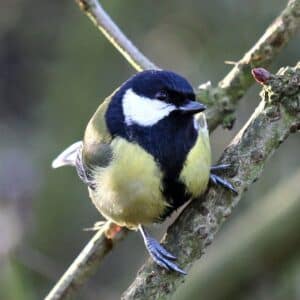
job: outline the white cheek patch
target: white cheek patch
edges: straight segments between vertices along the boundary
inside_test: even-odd
[[[153,99],[151,99],[141,96],[137,95],[132,89],[126,91],[123,97],[123,111],[125,118],[125,124],[130,125],[135,124],[143,126],[151,126],[155,124],[167,116],[177,108],[174,105],[165,103],[165,102]]]

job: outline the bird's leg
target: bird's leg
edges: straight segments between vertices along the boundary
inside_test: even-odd
[[[185,275],[188,274],[181,269],[173,262],[172,261],[176,260],[176,257],[167,251],[160,243],[150,236],[149,235],[145,230],[142,225],[138,226],[142,236],[147,250],[150,255],[155,262],[156,263],[165,269],[175,271]]]
[[[230,166],[230,164],[219,164],[221,165],[216,165],[211,167],[210,179],[214,184],[218,185],[218,184],[232,191],[233,193],[238,194],[238,192],[237,191],[229,181],[213,173],[214,172],[216,172],[228,169]]]

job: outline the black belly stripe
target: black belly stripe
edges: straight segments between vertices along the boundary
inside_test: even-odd
[[[189,193],[187,193],[185,185],[180,181],[176,178],[172,178],[165,176],[163,179],[163,193],[167,201],[171,206],[166,208],[165,212],[164,213],[160,218],[161,222],[162,221],[166,218],[172,214],[172,212],[176,210],[189,200],[191,196]]]
[[[133,143],[137,143],[144,149],[154,157],[164,175],[163,178],[162,191],[167,201],[170,205],[160,219],[164,219],[168,216],[175,210],[189,200],[190,196],[186,191],[185,185],[179,181],[179,176],[185,162],[187,155],[194,145],[196,141],[198,133],[194,126],[193,115],[183,115],[177,112],[174,112],[151,127],[145,127],[137,125],[125,126],[120,126],[120,123],[113,115],[120,115],[121,111],[115,111],[111,109],[107,111],[106,119],[108,128],[112,136],[120,136]]]

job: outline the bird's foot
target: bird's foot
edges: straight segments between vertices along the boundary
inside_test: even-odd
[[[97,223],[96,221],[92,227],[88,227],[83,229],[85,231],[98,231],[104,227],[106,225],[107,221],[98,221]]]
[[[138,226],[144,240],[145,245],[150,255],[155,262],[156,263],[160,266],[168,270],[175,271],[181,274],[186,275],[187,273],[178,267],[173,261],[176,260],[176,257],[166,250],[160,243],[150,236],[148,234],[142,226]]]
[[[114,223],[110,222],[107,224],[107,228],[105,230],[105,234],[106,238],[111,239],[113,239],[122,229],[122,227]]]
[[[114,223],[106,221],[97,221],[93,226],[93,227],[83,229],[86,231],[95,231],[104,230],[105,234],[105,236],[109,239],[113,239],[115,235],[121,231],[122,227]]]
[[[210,179],[214,184],[223,186],[224,187],[227,189],[231,190],[233,193],[238,194],[237,190],[234,187],[229,181],[217,175],[212,173],[212,172],[216,172],[228,169],[231,165],[229,164],[219,164],[221,165],[216,165],[211,167]]]

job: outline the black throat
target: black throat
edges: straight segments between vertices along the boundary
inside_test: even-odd
[[[188,118],[177,113],[171,113],[168,117],[160,121],[156,124],[150,127],[144,127],[137,125],[127,126],[125,139],[137,143],[153,156],[158,163],[164,175],[174,178],[178,178],[184,164],[186,157],[196,140],[197,136],[197,132],[194,127],[192,116]]]

